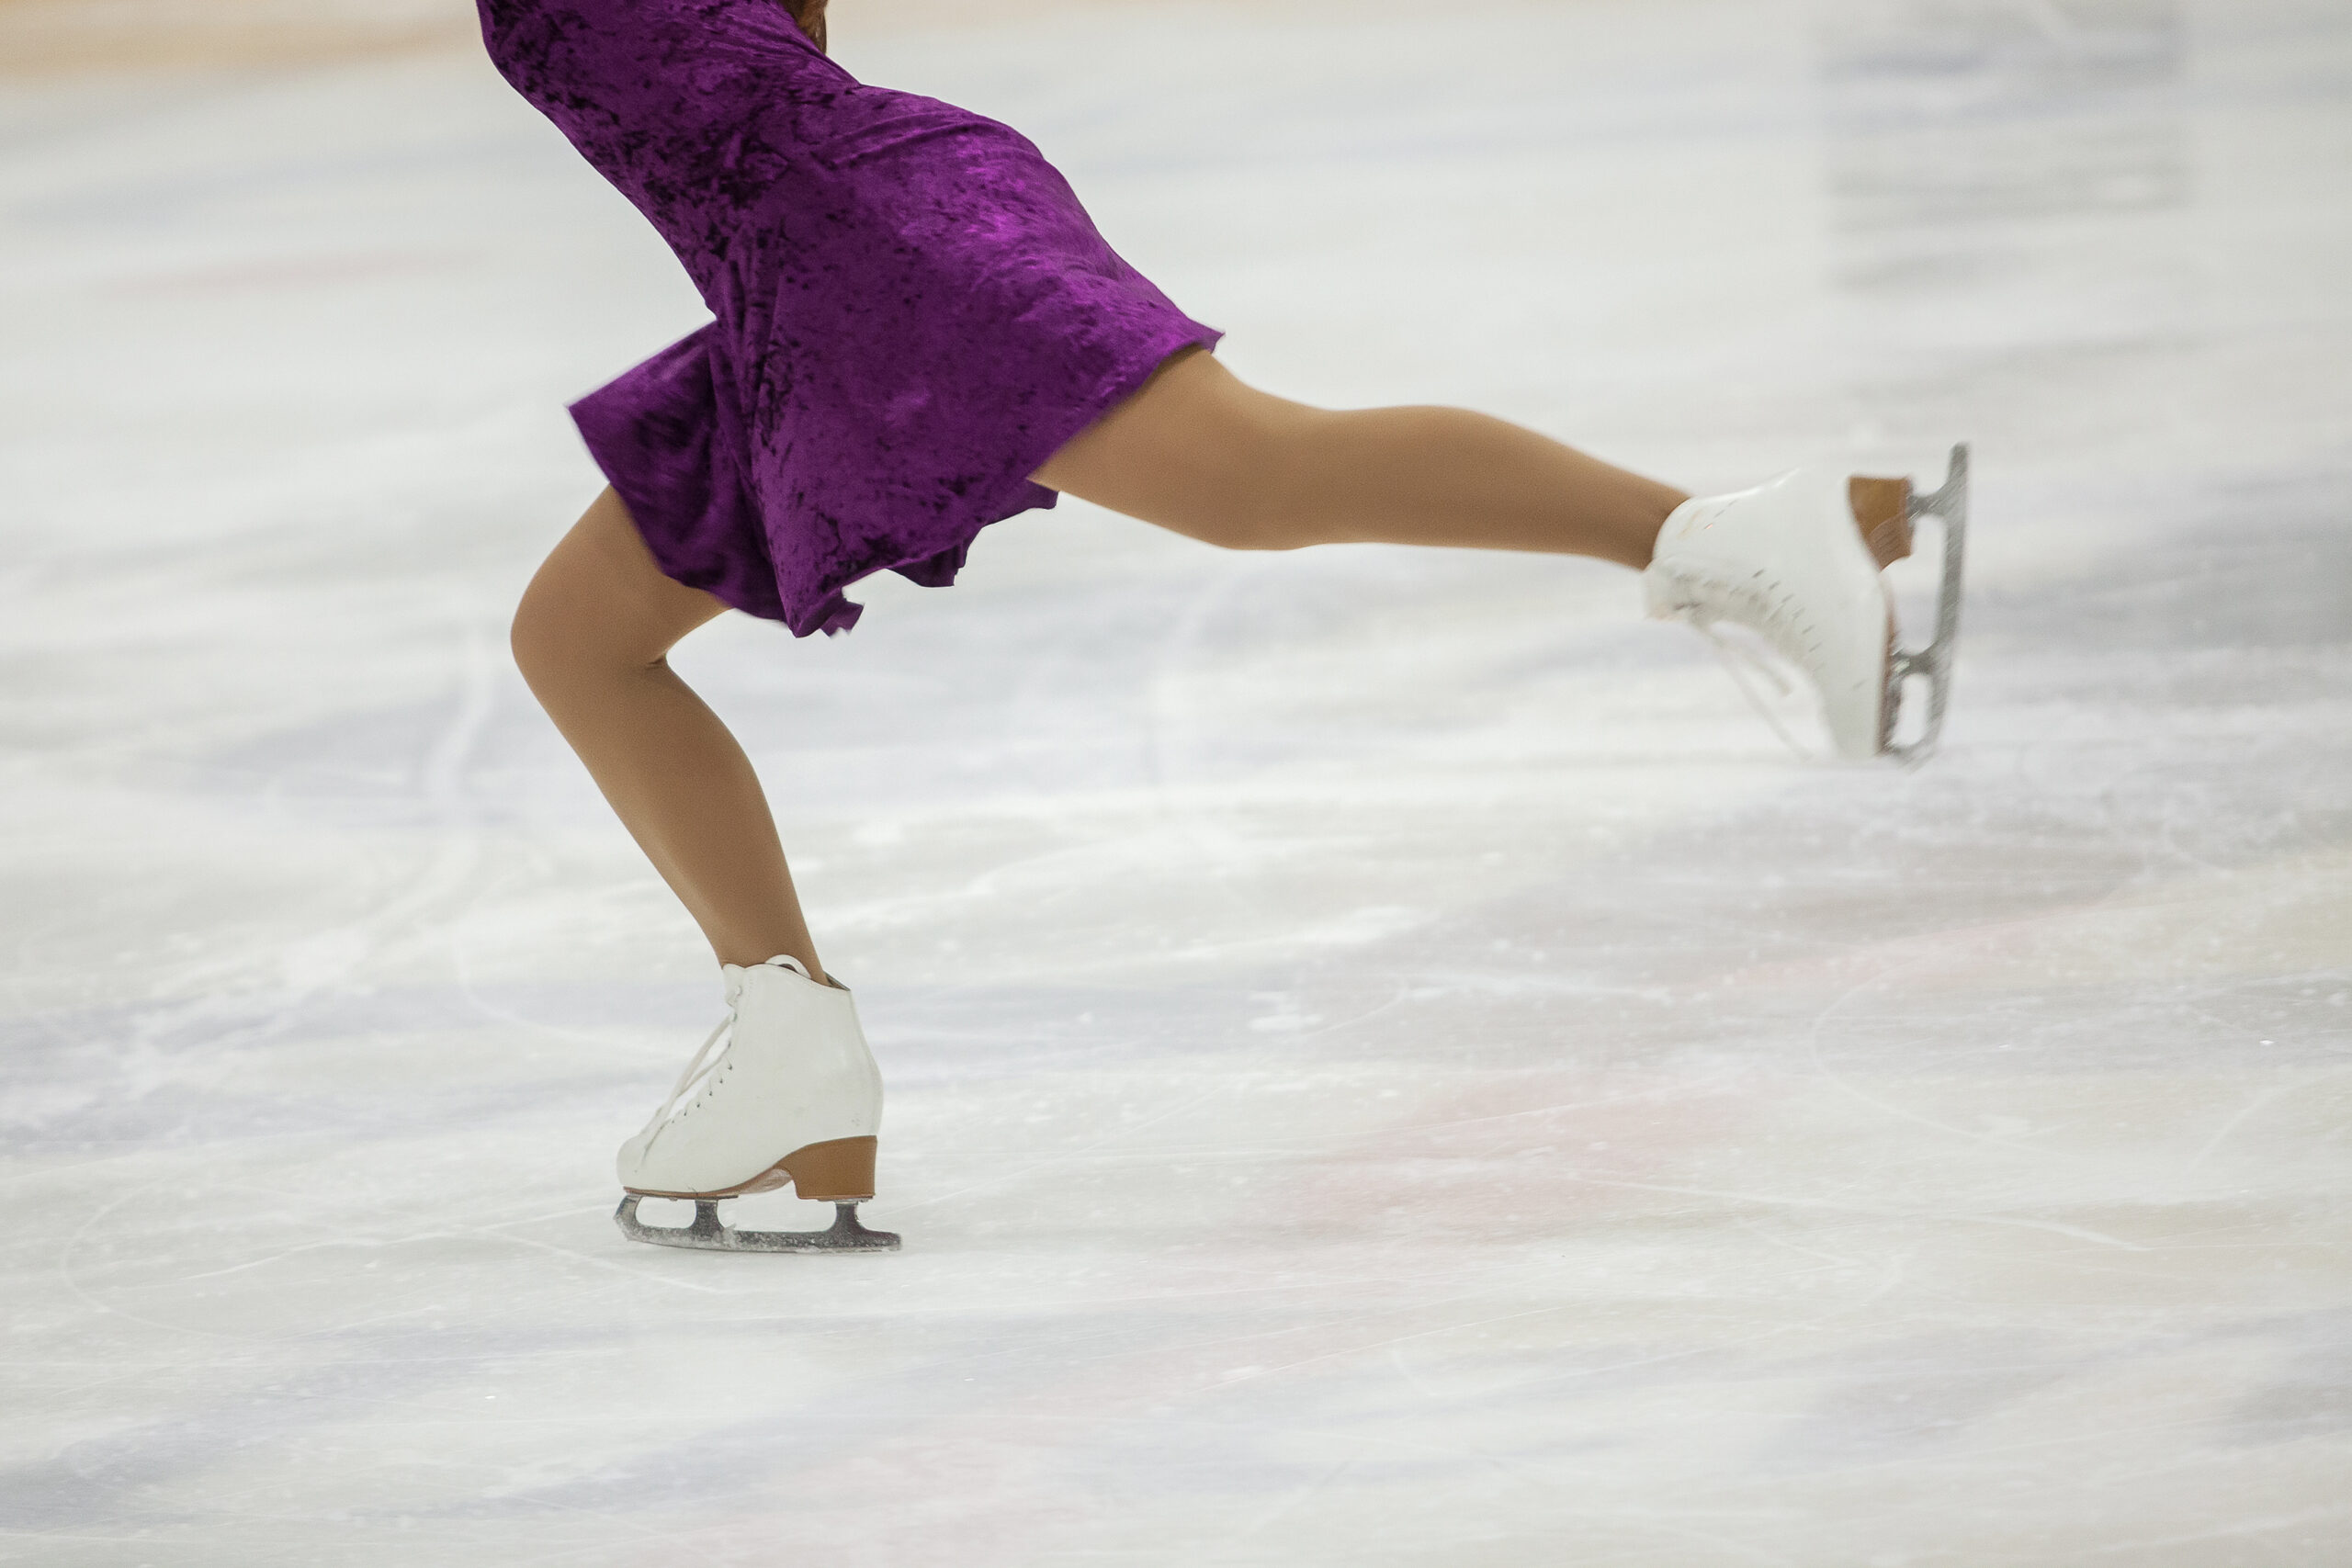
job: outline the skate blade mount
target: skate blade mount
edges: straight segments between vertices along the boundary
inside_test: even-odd
[[[1948,704],[1961,607],[1969,488],[1970,446],[1964,442],[1952,447],[1944,485],[1927,496],[1913,495],[1907,508],[1912,520],[1933,515],[1942,526],[1942,564],[1934,637],[1918,649],[1894,649],[1890,661],[1886,691],[1888,743],[1884,752],[1910,768],[1924,763],[1937,744]],[[1912,677],[1923,677],[1928,683],[1924,727],[1916,739],[1899,743],[1891,740],[1901,712],[1905,687]]]
[[[835,1224],[827,1231],[797,1233],[738,1230],[718,1218],[718,1199],[695,1199],[695,1215],[691,1225],[681,1227],[645,1224],[637,1218],[640,1194],[630,1193],[625,1196],[614,1216],[620,1230],[628,1239],[666,1247],[727,1252],[840,1253],[899,1250],[902,1242],[899,1235],[866,1229],[856,1216],[857,1201],[839,1201]]]

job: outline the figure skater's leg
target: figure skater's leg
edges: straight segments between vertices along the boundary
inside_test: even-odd
[[[1204,351],[1172,356],[1143,389],[1063,447],[1036,475],[1039,483],[1228,548],[1278,549],[1330,542],[1380,542],[1586,555],[1643,569],[1664,520],[1688,496],[1497,418],[1457,409],[1413,407],[1338,412],[1312,408],[1254,390]]]
[[[548,556],[524,595],[513,626],[514,654],[528,684],[636,840],[697,922],[722,963],[749,966],[783,953],[797,958],[816,979],[823,976],[759,781],[743,751],[719,719],[668,666],[665,655],[679,639],[728,608],[719,600],[662,575],[619,498],[607,488]]]

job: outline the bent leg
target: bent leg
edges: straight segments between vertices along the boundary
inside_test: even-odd
[[[620,499],[607,488],[551,552],[526,590],[512,626],[514,656],[528,684],[638,843],[697,922],[722,963],[751,966],[786,953],[823,977],[760,783],[746,755],[718,718],[668,666],[665,655],[679,639],[728,608],[721,601],[662,576]]]
[[[1463,410],[1428,407],[1326,412],[1249,389],[1205,351],[1172,356],[1143,389],[1064,446],[1036,474],[1037,482],[1205,541],[1236,548],[1287,548],[1329,542],[1379,542],[1586,555],[1645,568],[1664,519],[1688,496],[1501,420]]]

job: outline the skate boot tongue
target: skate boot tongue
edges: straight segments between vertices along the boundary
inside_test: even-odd
[[[669,1118],[671,1112],[718,1063],[712,1051],[737,1028],[748,976],[755,970],[783,969],[808,980],[808,971],[798,959],[781,953],[755,966],[722,964],[728,1015],[712,1030],[692,1059],[669,1095],[644,1127],[639,1138],[649,1139]]]
[[[749,976],[754,972],[771,969],[783,969],[797,975],[804,979],[811,978],[807,968],[800,961],[787,954],[778,954],[756,965],[747,966],[721,964],[725,999],[730,1009],[739,1004]]]
[[[722,964],[722,973],[731,983],[756,970],[774,968],[786,969],[805,978],[811,978],[809,972],[801,961],[788,954],[778,954],[757,964],[748,966]]]

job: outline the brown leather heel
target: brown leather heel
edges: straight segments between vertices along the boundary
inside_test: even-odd
[[[866,1136],[827,1141],[807,1145],[788,1156],[775,1168],[789,1177],[799,1199],[812,1201],[846,1201],[865,1200],[874,1197],[877,1138]]]
[[[1912,485],[1908,479],[1880,479],[1856,476],[1849,479],[1849,504],[1858,528],[1882,571],[1913,553],[1914,541],[1910,513]]]

